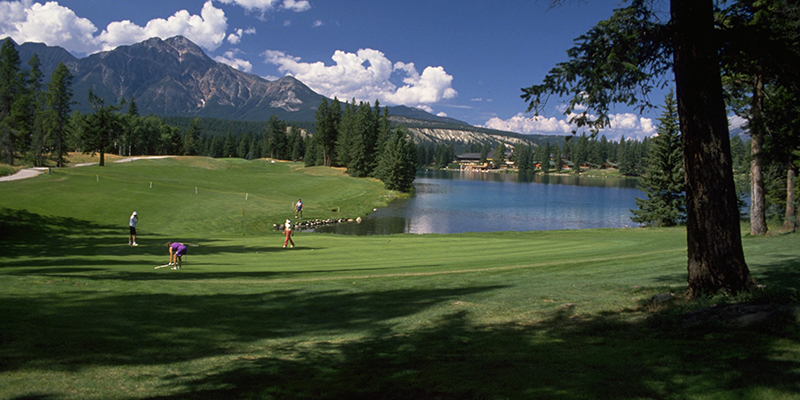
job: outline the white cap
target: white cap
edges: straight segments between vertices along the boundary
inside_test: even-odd
[[[137,215],[137,212],[135,211],[133,211],[133,215]]]

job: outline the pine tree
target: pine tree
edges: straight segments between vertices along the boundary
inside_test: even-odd
[[[635,167],[634,152],[633,143],[626,140],[624,136],[620,139],[617,155],[620,174],[627,176],[636,176]]]
[[[352,146],[350,149],[350,161],[347,166],[347,171],[351,176],[358,177],[366,177],[373,173],[376,164],[375,155],[375,151],[378,138],[378,118],[374,113],[369,103],[361,102],[356,112],[356,119],[354,136],[352,138]]]
[[[552,150],[551,149],[550,144],[551,143],[547,142],[539,147],[543,147],[543,153],[544,157],[541,163],[541,171],[546,174],[550,172],[550,159]]]
[[[21,112],[20,125],[24,126],[21,131],[19,146],[20,150],[26,153],[26,159],[31,162],[36,166],[44,166],[44,151],[46,146],[45,117],[45,106],[44,102],[45,96],[43,89],[41,66],[38,55],[34,54],[28,62],[30,69],[26,75],[24,91],[21,99],[23,104],[18,108]]]
[[[304,158],[305,150],[305,143],[300,129],[293,125],[290,128],[290,134],[289,132],[291,147],[291,160],[296,162],[301,160]]]
[[[505,165],[505,155],[506,149],[505,144],[501,142],[497,145],[493,151],[492,156],[492,163],[496,169],[501,166]]]
[[[338,131],[342,113],[340,101],[336,98],[329,104],[324,97],[316,111],[316,132],[315,134],[317,143],[321,152],[322,162],[324,166],[333,166],[335,152],[334,154],[335,147],[338,137]]]
[[[223,143],[223,152],[222,157],[231,157],[236,154],[238,142],[235,137],[233,133],[229,131],[227,134]]]
[[[238,138],[238,142],[236,154],[238,158],[247,159],[250,149],[249,147],[250,143],[250,136],[247,132]]]
[[[634,215],[631,219],[635,222],[650,226],[673,226],[685,220],[685,174],[683,168],[683,154],[681,144],[677,110],[673,92],[669,92],[665,99],[664,112],[659,119],[658,134],[652,141],[647,158],[647,169],[640,181],[640,188],[647,195],[646,199],[635,199],[638,210],[631,210]]]
[[[413,182],[415,178],[417,159],[416,160],[417,150],[413,141],[408,137],[408,133],[404,126],[400,126],[389,136],[375,172],[376,177],[383,181],[387,189],[408,192],[413,188]]]
[[[318,139],[316,135],[312,136],[307,136],[305,140],[305,146],[304,165],[307,167],[322,165],[322,153],[319,147]]]
[[[602,135],[600,140],[599,145],[598,153],[600,162],[599,164],[603,164],[608,161],[610,157],[609,158],[610,150],[609,152],[610,145],[606,136]]]
[[[122,144],[120,147],[120,156],[126,153],[130,157],[134,152],[133,148],[136,141],[137,143],[137,136],[140,130],[139,127],[140,121],[138,107],[133,97],[128,104],[128,110],[123,116],[123,125],[124,129],[121,140]],[[136,152],[138,153],[138,148]]]
[[[553,155],[554,166],[556,172],[560,172],[562,169],[562,164],[563,160],[562,159],[561,150],[558,144],[554,143],[551,148],[551,151]]]
[[[391,124],[389,120],[389,111],[388,107],[384,107],[382,111],[380,110],[378,100],[375,101],[375,114],[378,118],[377,125],[377,138],[375,159],[378,160],[387,143],[392,133],[391,128]]]
[[[603,156],[602,147],[602,143],[597,141],[596,139],[592,138],[588,143],[588,160],[592,167],[593,168],[598,168],[602,166],[605,160]]]
[[[20,68],[20,58],[13,42],[9,38],[5,40],[0,48],[0,150],[2,156],[9,165],[13,165],[17,154],[17,137],[18,131],[13,118],[13,110],[19,98],[23,85],[22,76]]]
[[[110,106],[105,105],[104,100],[90,90],[88,96],[88,100],[94,111],[85,119],[85,123],[82,140],[85,146],[83,152],[92,154],[99,153],[99,166],[105,166],[105,153],[111,151],[115,141],[122,129],[121,117],[117,112],[122,105]]]
[[[547,157],[545,154],[545,150],[544,146],[540,145],[531,150],[533,154],[525,154],[530,160],[532,168],[535,168],[535,163],[539,163],[542,169],[545,166],[544,161]]]
[[[352,143],[356,133],[356,112],[357,110],[355,97],[351,102],[345,103],[338,129],[339,132],[335,146],[335,150],[336,160],[335,165],[342,166],[346,166],[350,163]]]
[[[199,125],[200,122],[198,118],[192,120],[189,130],[185,134],[183,140],[183,155],[198,155],[198,143],[202,134],[202,130]]]
[[[523,174],[530,173],[534,171],[534,166],[532,160],[531,154],[532,150],[529,145],[522,144],[518,144],[515,148],[514,154],[515,160],[515,165],[519,172]]]
[[[287,131],[287,126],[285,122],[280,120],[276,115],[273,115],[267,123],[266,134],[267,145],[269,157],[276,159],[287,159],[287,149],[288,139],[286,131]]]
[[[490,150],[490,147],[488,143],[484,143],[480,153],[480,163],[484,165],[487,161]]]
[[[572,160],[574,164],[575,172],[580,172],[581,167],[584,163],[588,161],[588,138],[584,132],[578,139],[574,149],[574,153],[572,155]]]

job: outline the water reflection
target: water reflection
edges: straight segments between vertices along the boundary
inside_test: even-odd
[[[377,211],[363,219],[362,224],[350,223],[321,227],[315,231],[354,235],[367,235],[401,233],[443,233],[577,229],[636,226],[630,220],[630,209],[635,208],[634,197],[644,197],[635,179],[612,179],[545,174],[526,175],[497,173],[436,171],[420,171],[415,182],[415,195],[411,198],[392,202],[388,207]]]

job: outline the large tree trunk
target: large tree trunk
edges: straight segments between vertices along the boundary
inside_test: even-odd
[[[754,284],[744,259],[730,152],[730,142],[717,54],[718,45],[714,40],[713,0],[671,0],[671,17],[675,31],[674,44],[674,65],[677,101],[684,151],[687,201],[688,295],[695,297],[712,294],[725,290],[735,294],[748,289]]]
[[[784,223],[782,229],[783,231],[794,232],[797,226],[797,213],[795,188],[796,184],[797,168],[794,164],[790,162],[787,174],[787,188],[786,209],[784,219]]]
[[[751,147],[751,204],[750,209],[751,235],[763,235],[767,233],[766,214],[763,169],[763,159],[764,127],[763,122],[762,109],[764,94],[764,85],[762,76],[756,72],[754,79],[753,86],[753,94],[751,102],[751,116],[750,125]]]

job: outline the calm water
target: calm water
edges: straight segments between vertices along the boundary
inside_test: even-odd
[[[539,174],[528,177],[514,174],[438,171],[421,171],[415,180],[416,194],[410,199],[396,201],[364,218],[361,224],[351,223],[332,225],[316,229],[317,232],[358,235],[405,233],[449,233],[604,228],[637,226],[630,219],[630,209],[636,208],[634,198],[646,197],[637,187],[637,181],[633,179],[611,179],[545,175]]]

